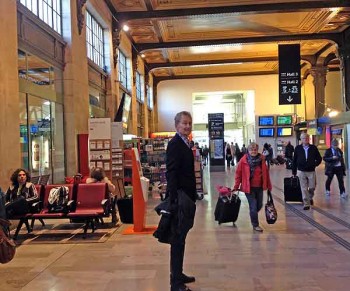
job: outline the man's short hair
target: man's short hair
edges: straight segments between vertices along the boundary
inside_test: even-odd
[[[302,132],[300,136],[301,140],[302,138],[306,138],[310,137],[309,134],[308,134],[304,132],[303,133]]]
[[[190,112],[186,111],[182,111],[178,113],[177,113],[174,119],[175,123],[175,128],[178,125],[181,120],[182,116],[186,116],[190,117],[191,121],[192,119],[192,117]]]
[[[338,140],[337,139],[333,139],[331,143],[332,146],[338,146],[339,144]]]

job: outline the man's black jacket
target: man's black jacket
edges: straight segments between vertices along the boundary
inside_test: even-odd
[[[315,171],[315,168],[322,162],[322,158],[316,146],[311,144],[309,144],[308,153],[308,158],[306,159],[305,151],[302,144],[295,147],[292,170],[293,175],[297,174],[297,170],[298,170],[306,172],[311,172]]]

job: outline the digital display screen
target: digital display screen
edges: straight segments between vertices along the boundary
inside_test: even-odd
[[[288,136],[292,136],[293,130],[293,128],[291,127],[278,127],[277,130],[277,136],[280,137]]]
[[[274,137],[274,128],[259,128],[259,137]]]
[[[292,116],[290,115],[286,116],[277,116],[277,125],[292,125]]]
[[[259,126],[269,126],[274,125],[274,116],[259,116]]]
[[[342,129],[331,129],[331,134],[334,135],[342,135]]]

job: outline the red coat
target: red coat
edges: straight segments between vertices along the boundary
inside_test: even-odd
[[[239,190],[246,193],[250,193],[250,167],[247,160],[247,154],[245,154],[241,159],[239,163],[235,172],[235,183],[233,189],[236,190],[240,189]],[[262,160],[262,176],[263,184],[262,186],[263,190],[272,190],[272,186],[271,183],[268,169],[265,162],[265,157],[262,155],[260,155]]]

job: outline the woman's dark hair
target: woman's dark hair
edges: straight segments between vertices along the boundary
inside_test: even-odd
[[[31,177],[30,173],[26,170],[21,168],[17,169],[16,169],[11,176],[10,180],[11,180],[13,186],[17,186],[19,185],[18,180],[18,175],[21,171],[25,172],[26,176],[26,182],[30,182],[31,178]]]
[[[96,167],[91,170],[90,176],[98,181],[102,181],[106,176],[105,177],[105,173],[103,169],[99,167]]]

